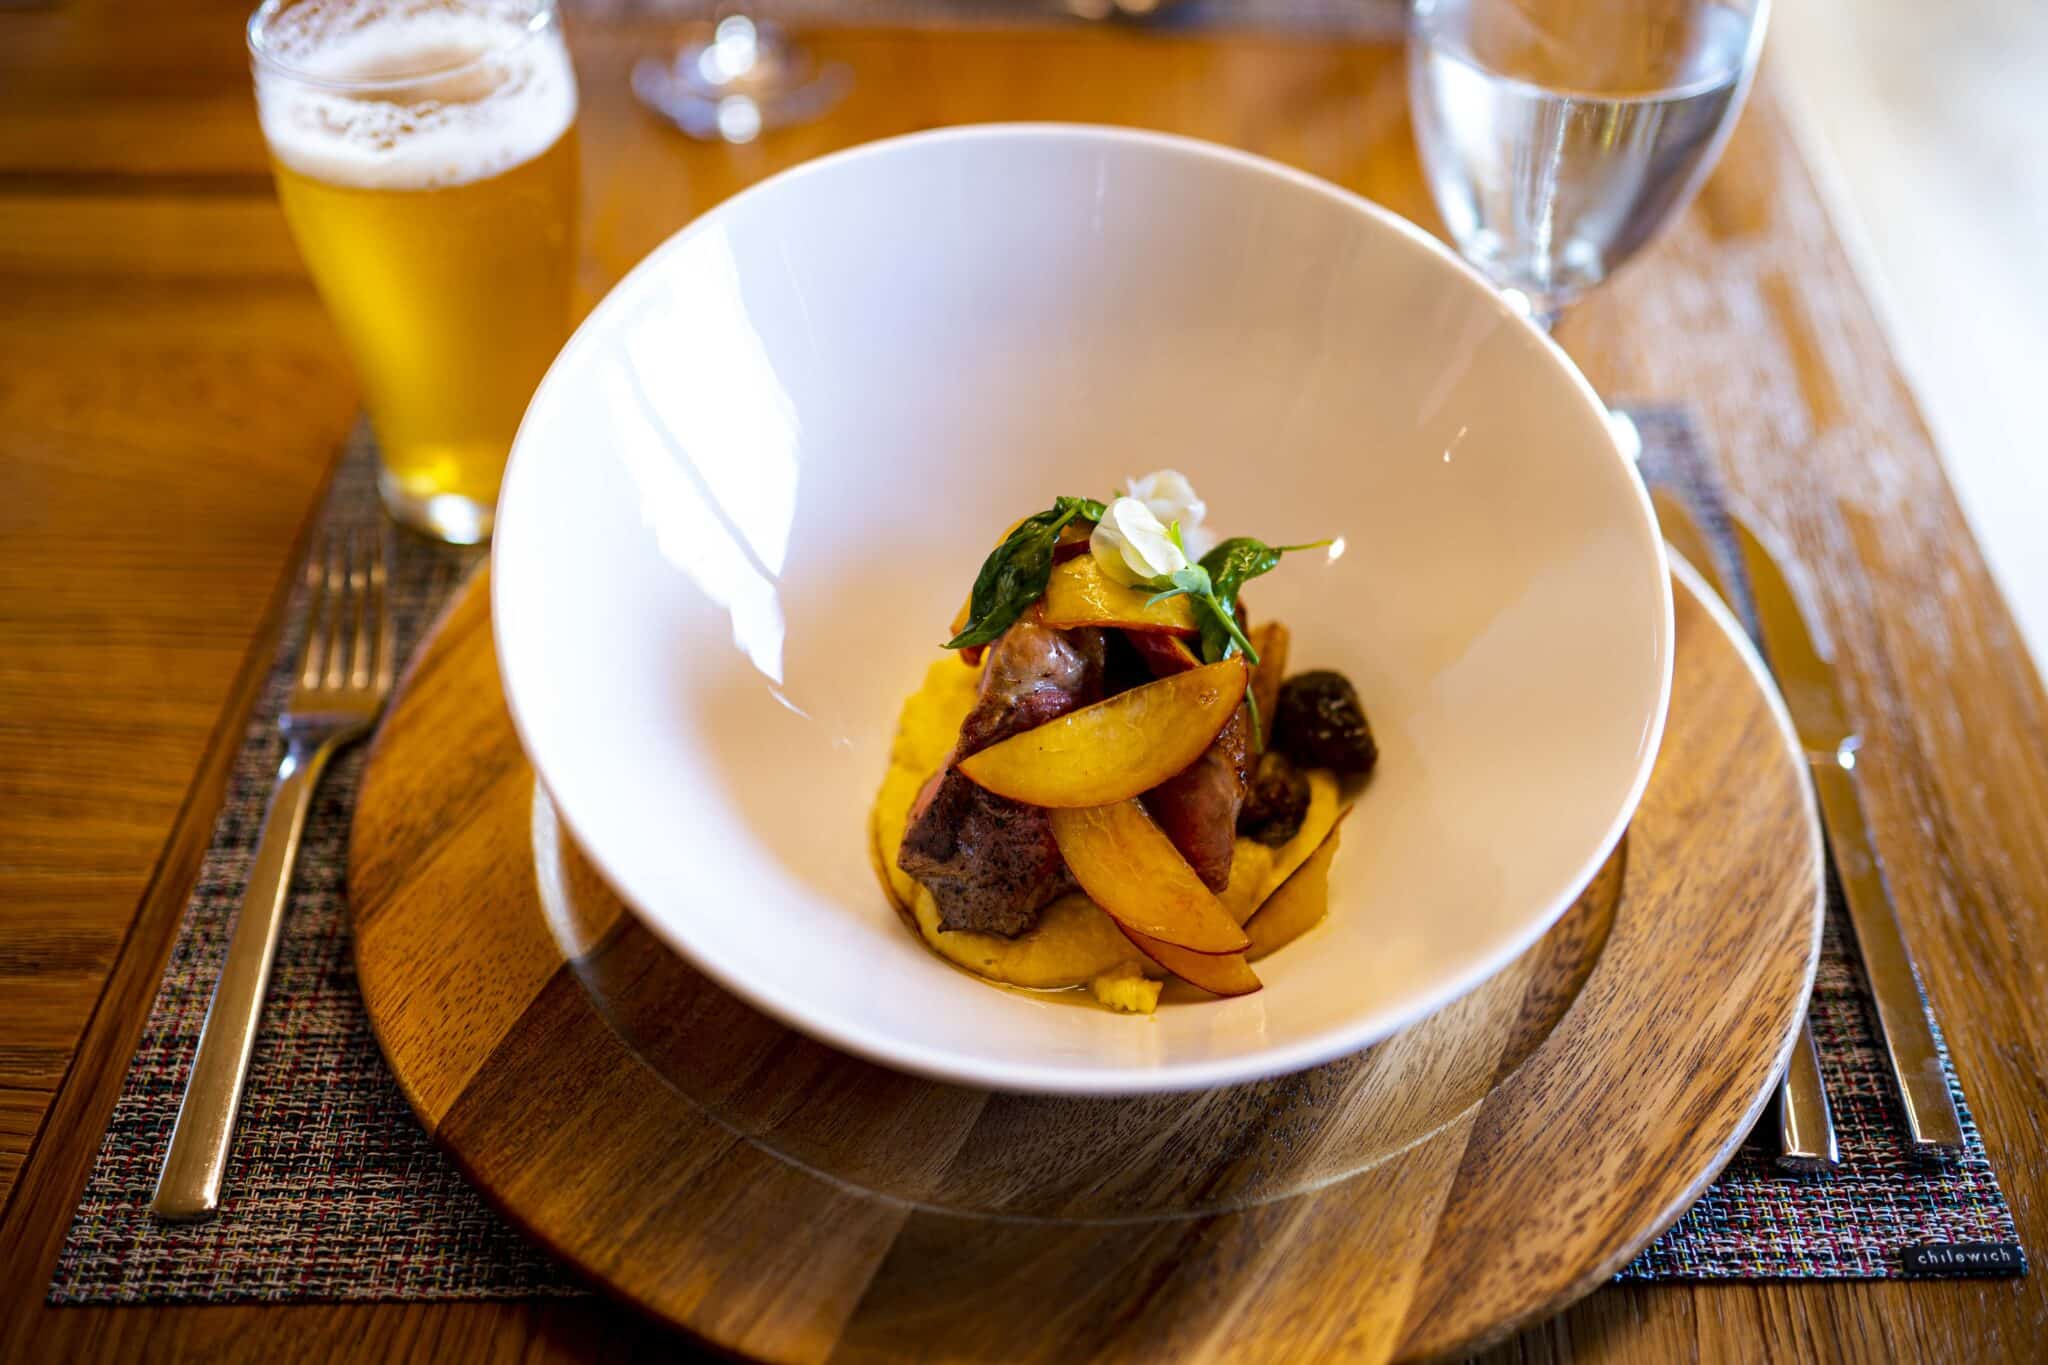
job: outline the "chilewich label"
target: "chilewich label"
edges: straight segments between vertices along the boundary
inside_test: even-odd
[[[1947,1275],[2023,1275],[2027,1267],[2023,1250],[2016,1242],[1969,1242],[1965,1243],[1928,1243],[1908,1246],[1902,1249],[1902,1267],[1906,1274]]]

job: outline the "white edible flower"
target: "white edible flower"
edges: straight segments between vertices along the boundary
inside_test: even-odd
[[[1090,537],[1090,551],[1105,575],[1122,584],[1135,585],[1163,579],[1188,566],[1189,560],[1168,536],[1167,527],[1147,505],[1136,497],[1124,496],[1111,502]]]
[[[1164,469],[1127,481],[1124,494],[1143,503],[1162,524],[1181,523],[1184,532],[1189,527],[1201,523],[1206,516],[1206,505],[1195,492],[1189,480],[1177,470]]]
[[[1202,525],[1206,516],[1206,505],[1185,475],[1174,469],[1162,469],[1127,481],[1124,494],[1142,502],[1164,526],[1179,522],[1183,542],[1189,555],[1197,558],[1213,545],[1213,537]]]

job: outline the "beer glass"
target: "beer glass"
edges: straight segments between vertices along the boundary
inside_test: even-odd
[[[570,328],[577,195],[576,86],[553,0],[266,0],[247,28],[258,106],[282,206],[302,255],[358,371],[381,452],[380,489],[395,520],[450,542],[472,543],[487,539],[504,462],[526,404]]]

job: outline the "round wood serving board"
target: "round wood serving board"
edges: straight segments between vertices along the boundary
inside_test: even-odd
[[[1362,1053],[1291,1077],[1190,1095],[1083,1101],[991,1094],[907,1077],[835,1052],[752,1011],[656,943],[567,842],[518,747],[498,689],[485,578],[471,582],[419,654],[381,729],[360,794],[349,877],[359,975],[373,1025],[407,1099],[472,1180],[525,1231],[611,1293],[723,1347],[768,1359],[1383,1359],[1467,1351],[1560,1308],[1607,1278],[1698,1196],[1763,1110],[1808,994],[1819,946],[1820,839],[1791,732],[1748,647],[1682,568],[1677,579],[1676,681],[1664,748],[1629,836],[1578,903],[1525,958],[1441,1013]]]

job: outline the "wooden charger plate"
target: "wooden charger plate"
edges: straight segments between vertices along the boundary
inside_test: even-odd
[[[749,1009],[664,948],[621,907],[565,838],[519,749],[498,688],[485,578],[472,580],[421,650],[381,729],[360,794],[349,877],[359,978],[378,1039],[413,1109],[474,1182],[525,1232],[618,1298],[720,1346],[772,1359],[1389,1358],[1467,1352],[1554,1311],[1602,1283],[1684,1210],[1726,1162],[1763,1110],[1804,1008],[1817,959],[1822,898],[1820,839],[1792,732],[1747,643],[1684,567],[1677,572],[1676,680],[1664,748],[1628,838],[1575,906],[1531,952],[1458,1003],[1363,1053],[1296,1075],[1203,1093],[1108,1101],[1006,1096],[914,1079],[829,1050]]]

